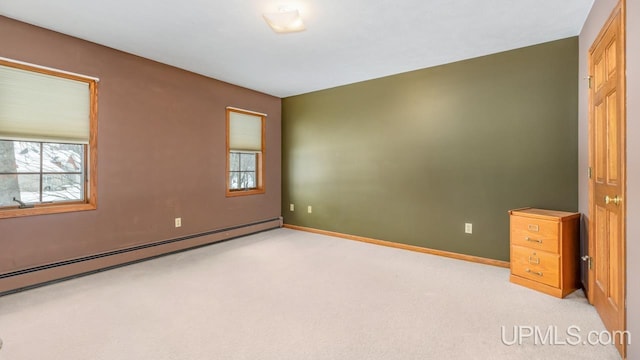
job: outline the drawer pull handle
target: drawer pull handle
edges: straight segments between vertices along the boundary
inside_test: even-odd
[[[529,256],[528,260],[530,264],[540,264],[540,258],[531,256]]]
[[[533,270],[527,268],[525,271],[528,273],[535,274],[533,275],[541,276],[542,278],[543,274],[542,272],[531,271]]]
[[[536,239],[532,239],[528,237],[525,237],[525,240],[530,242],[534,242],[537,243],[542,244],[542,240]]]

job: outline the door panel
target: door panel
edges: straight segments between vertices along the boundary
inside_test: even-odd
[[[605,115],[605,107],[604,103],[597,103],[595,109],[595,150],[595,161],[594,165],[595,169],[595,181],[598,183],[604,183],[606,174],[605,161],[606,156],[605,136],[606,132]]]
[[[609,237],[608,235],[609,242],[609,255],[608,264],[616,264],[620,256],[619,247],[619,235],[618,231],[620,224],[616,212],[609,212]],[[621,293],[620,289],[619,266],[610,266],[608,283],[609,287],[608,291],[610,304],[615,311],[620,311],[621,300],[620,297]]]
[[[607,47],[606,51],[607,71],[608,71],[610,78],[613,74],[613,72],[615,72],[617,68],[616,56],[617,46],[615,38],[614,39]]]
[[[603,241],[595,242],[595,252],[592,257],[593,257],[595,265],[595,271],[594,273],[596,285],[600,292],[606,292],[608,280],[608,263],[605,258],[608,256],[608,242]],[[597,207],[594,221],[596,226],[596,239],[603,239],[607,238],[607,233],[606,210],[602,207]]]
[[[619,120],[617,116],[617,92],[613,91],[607,96],[606,105],[607,111],[608,109],[606,130],[608,135],[607,142],[607,154],[608,156],[606,160],[608,165],[607,174],[607,182],[609,185],[616,186],[619,181],[619,163],[620,159],[619,154],[619,143],[618,145],[619,134],[617,130]]]

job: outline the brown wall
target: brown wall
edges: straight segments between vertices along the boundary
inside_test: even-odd
[[[0,16],[0,56],[100,78],[99,88],[98,163],[98,209],[93,211],[8,219],[0,219],[0,274],[45,264],[214,230],[279,217],[280,213],[280,136],[281,100],[277,98],[212,79]],[[266,194],[247,197],[225,198],[225,106],[232,106],[267,113],[266,156]],[[182,217],[182,228],[174,228],[174,217]]]

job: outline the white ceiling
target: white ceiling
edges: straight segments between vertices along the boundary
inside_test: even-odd
[[[475,57],[578,35],[594,0],[226,0],[113,0],[103,1],[81,0],[0,0],[0,14],[29,23],[104,45],[231,83],[280,97],[285,97]],[[265,23],[261,13],[275,11],[281,5],[297,7],[303,16],[307,30],[298,33],[276,34]]]

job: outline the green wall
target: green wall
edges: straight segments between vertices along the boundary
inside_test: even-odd
[[[528,206],[571,211],[577,211],[578,181],[577,125],[578,41],[573,37],[539,45],[283,99],[283,145],[282,212],[286,223],[501,260],[509,260],[508,209]],[[473,235],[464,234],[464,222],[473,223]],[[295,211],[289,211],[289,203],[295,204]],[[313,206],[313,213],[306,213],[309,205]]]

